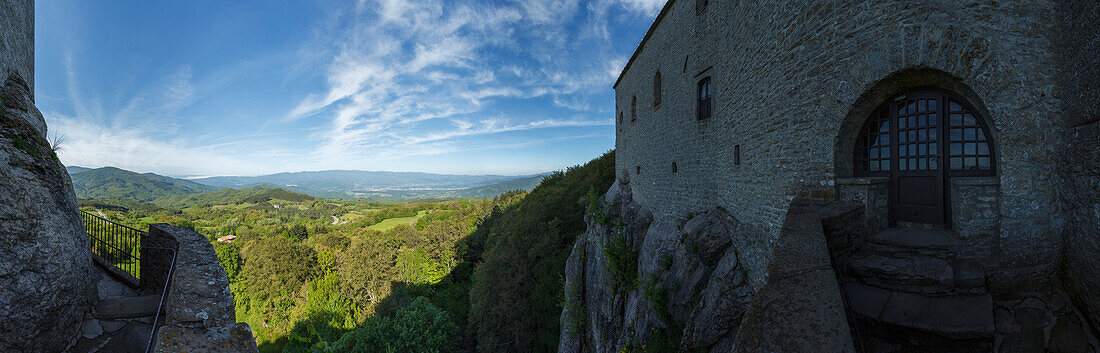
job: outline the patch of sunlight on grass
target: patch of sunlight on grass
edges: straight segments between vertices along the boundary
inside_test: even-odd
[[[426,210],[421,210],[416,215],[411,217],[393,218],[386,219],[379,223],[368,227],[369,229],[379,231],[385,231],[393,228],[400,224],[415,225],[416,221],[430,213]]]

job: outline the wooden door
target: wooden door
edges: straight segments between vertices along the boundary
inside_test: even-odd
[[[890,114],[895,125],[894,154],[896,162],[891,173],[891,198],[894,208],[894,220],[899,221],[920,223],[943,224],[945,219],[943,154],[942,133],[943,120],[941,95],[934,91],[918,91],[896,97]]]

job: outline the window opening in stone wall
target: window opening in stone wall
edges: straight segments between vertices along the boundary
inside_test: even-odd
[[[983,171],[992,171],[992,152],[985,132],[975,116],[954,99],[949,99],[948,123],[949,143],[948,157],[950,170]]]
[[[618,121],[620,125],[621,124],[624,122],[624,113],[620,111],[619,117]]]
[[[708,0],[696,0],[696,15],[700,15],[705,12],[705,10],[708,4]]]
[[[880,107],[868,117],[857,139],[854,157],[854,170],[857,176],[889,175],[899,173],[947,170],[949,176],[979,176],[994,175],[995,161],[994,147],[985,124],[974,110],[956,96],[936,91],[918,91],[899,97],[894,101]]]
[[[858,142],[858,150],[856,164],[857,170],[868,172],[891,171],[891,146],[890,139],[891,131],[889,109],[880,109],[870,116],[866,123],[865,128]]]
[[[637,97],[633,95],[632,100],[631,109],[632,117],[630,121],[635,122],[637,118],[636,109]]]
[[[687,68],[690,55],[686,55],[684,60],[683,67],[683,73],[686,73]]]
[[[677,173],[678,171],[677,163],[676,162],[672,162],[671,167],[672,173]]]
[[[661,75],[660,71],[656,71],[654,78],[653,89],[654,102],[653,100],[654,109],[658,109],[660,105],[661,101],[662,84],[661,79]]]
[[[636,175],[640,175],[641,173],[641,171],[640,166],[636,166]]]
[[[734,165],[740,165],[741,163],[740,146],[735,144],[734,149]]]
[[[700,81],[697,90],[697,120],[703,120],[709,118],[711,115],[711,78],[707,77]]]

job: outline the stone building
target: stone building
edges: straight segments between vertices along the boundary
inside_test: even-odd
[[[668,306],[672,320],[654,320],[655,307],[640,304],[641,290],[616,291],[607,281],[605,239],[617,232],[591,222],[589,232],[579,240],[567,271],[567,293],[584,314],[565,308],[563,325],[582,316],[587,334],[563,329],[562,351],[607,351],[654,340],[637,325],[681,332],[683,348],[709,347],[713,351],[792,350],[794,340],[848,341],[843,349],[872,352],[900,349],[960,351],[1094,351],[1100,314],[1100,46],[1100,3],[1088,0],[1036,1],[759,1],[669,0],[616,81],[616,184],[605,198],[623,224],[627,244],[639,254],[638,278],[652,276],[657,288],[666,287],[669,304],[678,300],[675,288],[698,286],[704,300]],[[848,327],[830,334],[844,339],[771,336],[773,347],[752,339],[753,312],[769,312],[762,300],[798,301],[816,300]],[[720,278],[721,263],[680,259],[680,248],[709,235],[729,237],[728,250],[743,273],[746,291],[736,304],[717,296],[725,328],[699,329],[697,313],[708,311],[707,292]],[[776,275],[789,265],[816,272],[812,259],[822,260],[834,277],[778,285]],[[818,241],[798,235],[807,221],[823,247],[791,262],[784,247],[810,246]],[[770,299],[772,285],[788,287],[783,294]],[[822,322],[790,319],[787,324],[805,326]],[[806,315],[805,308],[775,315]]]

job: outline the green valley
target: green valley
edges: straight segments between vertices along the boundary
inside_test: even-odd
[[[210,240],[229,279],[238,321],[248,322],[262,352],[486,352],[509,351],[554,352],[557,347],[561,294],[561,272],[575,238],[584,232],[583,216],[590,191],[607,189],[613,180],[614,153],[610,152],[586,164],[538,178],[537,188],[526,192],[522,181],[511,184],[519,190],[503,191],[489,198],[403,201],[321,198],[266,185],[240,190],[232,189],[168,195],[143,200],[81,199],[82,209],[105,216],[110,220],[143,230],[151,223],[167,223],[198,231]],[[73,174],[73,179],[96,169]]]

